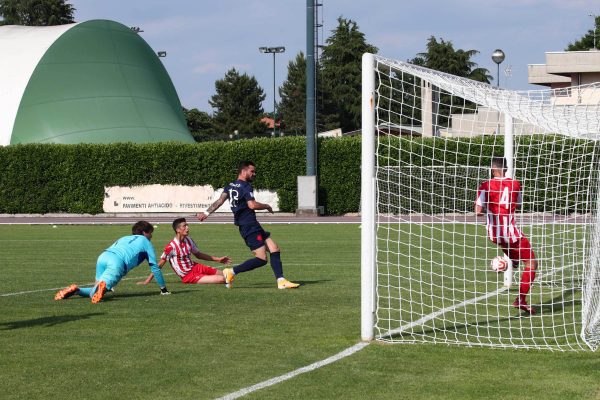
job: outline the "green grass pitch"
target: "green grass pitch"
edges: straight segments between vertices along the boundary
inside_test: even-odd
[[[303,284],[299,290],[277,291],[269,266],[238,276],[231,291],[220,285],[182,285],[169,269],[166,277],[172,296],[160,296],[155,282],[145,287],[134,284],[150,273],[146,263],[133,270],[102,303],[95,305],[80,297],[54,302],[55,289],[74,283],[84,285],[93,281],[96,256],[118,237],[129,233],[130,226],[0,226],[0,392],[3,399],[81,398],[86,399],[214,399],[330,357],[360,341],[360,228],[355,224],[307,225],[264,225],[281,247],[286,277]],[[393,345],[374,343],[357,353],[327,366],[244,396],[248,399],[550,399],[600,399],[600,359],[597,353],[506,350],[439,345]],[[205,253],[231,256],[237,263],[250,256],[233,225],[191,225],[191,235]],[[158,253],[173,235],[168,223],[157,227],[153,240]]]

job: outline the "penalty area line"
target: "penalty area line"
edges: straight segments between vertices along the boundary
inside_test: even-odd
[[[258,390],[280,383],[304,373],[312,371],[347,357],[361,350],[369,344],[368,342],[362,342],[350,347],[335,355],[325,359],[282,375],[259,383],[239,390],[217,399],[215,400],[231,400],[236,399]]]

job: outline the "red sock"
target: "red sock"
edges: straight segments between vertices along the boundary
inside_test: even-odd
[[[525,302],[526,295],[529,293],[531,285],[535,279],[536,271],[530,268],[531,267],[526,267],[523,272],[521,276],[520,291],[519,291],[521,302]]]

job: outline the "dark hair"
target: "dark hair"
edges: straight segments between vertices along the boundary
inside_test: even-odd
[[[491,163],[492,168],[495,168],[504,170],[507,168],[506,165],[506,159],[503,157],[493,157]]]
[[[135,235],[143,235],[143,233],[152,233],[154,229],[154,227],[149,222],[145,221],[137,221],[132,227],[132,234]]]
[[[238,174],[244,169],[250,166],[255,166],[255,164],[251,161],[246,160],[244,161],[240,161],[238,164],[238,171],[237,169]]]
[[[183,218],[176,218],[172,223],[172,227],[175,232],[176,232],[178,227],[181,223],[186,222],[186,219],[182,217]]]
[[[494,179],[493,170],[495,169],[499,169],[503,171],[503,177],[507,168],[506,163],[506,159],[503,157],[493,157],[491,162],[490,177],[490,178]]]

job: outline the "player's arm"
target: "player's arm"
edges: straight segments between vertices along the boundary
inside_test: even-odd
[[[272,207],[268,204],[258,202],[255,200],[247,200],[248,208],[249,208],[256,211],[257,210],[267,210],[271,213],[273,213]]]
[[[167,288],[161,269],[158,265],[154,249],[148,240],[146,251],[148,255],[148,262],[150,266],[151,271],[157,283],[160,288],[160,293],[165,295],[170,294]]]
[[[145,280],[137,282],[137,284],[142,285],[146,285],[150,283],[154,277],[154,275],[155,274],[151,273],[150,274]],[[164,259],[160,259],[160,260],[157,265],[158,265],[158,267],[162,269],[162,268],[166,262],[166,260]]]
[[[482,215],[485,209],[484,204],[485,206],[486,198],[486,191],[484,190],[480,187],[478,191],[476,200],[474,205],[474,209],[476,216]]]
[[[203,253],[199,251],[196,251],[192,253],[199,259],[216,262],[224,264],[231,264],[231,259],[229,256],[217,257]]]
[[[197,214],[197,217],[199,221],[204,221],[209,215],[215,211],[227,200],[228,196],[227,192],[225,190],[221,195],[216,201],[211,204],[207,210],[201,213]]]

